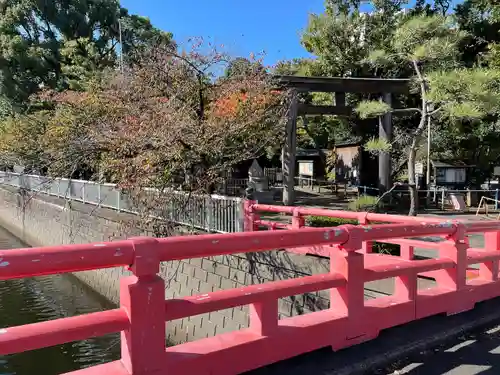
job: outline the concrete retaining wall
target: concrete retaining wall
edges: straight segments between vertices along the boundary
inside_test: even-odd
[[[26,243],[32,246],[40,246],[107,241],[141,234],[131,224],[134,218],[129,215],[110,210],[73,202],[69,203],[61,199],[42,195],[22,197],[16,189],[3,186],[0,190],[0,224]],[[174,298],[301,276],[329,272],[329,260],[321,258],[302,256],[281,251],[271,251],[263,253],[193,259],[186,261],[165,262],[161,264],[161,275],[166,281],[165,298]],[[201,315],[167,323],[168,338],[174,344],[239,329],[248,326],[249,320],[246,306]],[[130,273],[122,268],[81,272],[74,275],[114,303],[119,303],[119,278]],[[328,291],[321,291],[316,293],[284,298],[279,301],[279,313],[281,317],[291,316],[327,308],[329,304]]]

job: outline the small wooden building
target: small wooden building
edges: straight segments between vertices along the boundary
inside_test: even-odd
[[[345,182],[350,181],[354,183],[357,183],[361,177],[360,175],[361,171],[362,148],[359,142],[345,142],[347,143],[337,144],[335,148],[337,156],[336,169],[336,175],[337,181],[341,181]]]
[[[468,165],[460,161],[456,161],[432,160],[431,163],[432,168],[431,175],[435,186],[440,187],[444,187],[452,189],[463,189],[468,186],[470,179],[470,173],[474,166],[472,165]]]
[[[325,174],[325,167],[321,157],[317,149],[306,149],[298,148],[296,151],[296,175],[299,177],[311,177],[314,179],[319,179],[324,178]],[[326,155],[328,154],[329,150],[325,149],[320,150]]]
[[[361,142],[346,142],[335,145],[337,157],[335,172],[336,182],[350,182],[357,185],[368,186],[376,186],[378,175],[378,164],[376,159],[372,157],[369,153],[364,151]],[[296,158],[297,164],[296,169],[298,177],[308,177],[308,175],[302,175],[301,171],[307,169],[303,164],[309,161],[312,165],[313,170],[312,177],[315,179],[321,179],[326,178],[326,167],[323,163],[321,157],[316,149],[297,149]],[[330,150],[324,148],[322,151],[325,155],[329,154]]]

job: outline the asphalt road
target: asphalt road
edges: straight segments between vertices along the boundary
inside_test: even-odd
[[[474,375],[478,374],[485,375],[493,375],[500,374],[500,319],[494,324],[480,330],[455,336],[445,343],[425,350],[400,360],[386,367],[374,370],[372,374],[381,375],[421,375]]]

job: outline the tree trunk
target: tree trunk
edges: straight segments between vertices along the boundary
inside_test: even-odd
[[[418,213],[418,195],[415,174],[415,165],[416,153],[422,133],[425,128],[426,122],[428,118],[428,104],[426,96],[427,89],[425,80],[420,70],[418,61],[414,60],[412,63],[420,84],[422,105],[420,122],[413,136],[409,151],[408,160],[408,187],[410,195],[410,207],[408,215],[411,216],[416,216]]]
[[[418,136],[415,136],[411,144],[409,152],[408,163],[408,186],[410,197],[410,207],[408,215],[411,216],[416,216],[418,213],[418,195],[415,176],[415,165],[416,151],[418,143]]]

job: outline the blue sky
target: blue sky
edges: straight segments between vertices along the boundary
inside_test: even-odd
[[[265,63],[272,64],[280,59],[307,56],[307,52],[300,45],[300,32],[307,24],[308,14],[312,12],[321,12],[323,8],[323,0],[184,0],[121,0],[121,4],[133,13],[149,17],[154,25],[164,30],[173,32],[175,40],[181,44],[191,37],[202,36],[206,38],[210,37],[213,42],[224,45],[224,50],[234,56],[247,56],[251,53],[258,53],[264,50],[266,54]]]
[[[219,45],[223,44],[226,52],[233,56],[248,56],[252,53],[265,52],[265,64],[273,64],[282,59],[309,56],[300,43],[300,32],[306,27],[309,14],[322,12],[324,8],[324,0],[167,0],[121,0],[121,4],[133,13],[148,17],[157,28],[173,32],[175,40],[180,44],[185,43],[189,37],[197,37],[202,36]]]

